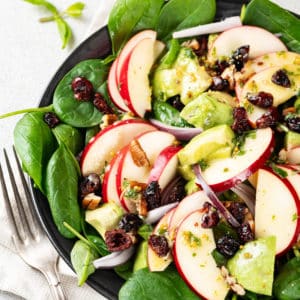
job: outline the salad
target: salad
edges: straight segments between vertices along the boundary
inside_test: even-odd
[[[300,226],[300,52],[299,19],[268,0],[253,0],[241,10],[241,16],[215,23],[216,0],[194,1],[171,0],[141,1],[117,0],[109,17],[108,30],[111,39],[112,53],[106,57],[82,61],[69,71],[57,85],[51,106],[29,109],[14,129],[14,144],[24,169],[48,200],[53,221],[63,238],[75,240],[70,254],[72,265],[78,276],[78,284],[82,285],[98,269],[112,269],[125,280],[119,292],[119,299],[151,299],[158,296],[168,299],[300,299],[300,246],[299,242]]]

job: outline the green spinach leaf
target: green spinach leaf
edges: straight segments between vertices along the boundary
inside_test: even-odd
[[[77,155],[82,149],[84,145],[83,142],[83,137],[81,133],[78,129],[66,124],[60,124],[53,128],[53,133],[55,136],[59,144],[64,143],[74,155]]]
[[[76,77],[81,76],[87,78],[93,84],[95,92],[99,89],[106,79],[109,68],[102,60],[98,59],[84,60],[78,64],[65,75],[58,85],[54,93],[53,104],[54,110],[61,120],[65,123],[75,127],[91,127],[101,123],[102,115],[91,102],[79,101],[75,99],[71,86],[72,80]]]
[[[14,142],[15,148],[21,160],[24,169],[33,180],[36,186],[45,194],[44,183],[44,177],[45,167],[49,159],[56,148],[57,144],[51,130],[43,120],[43,113],[37,112],[27,113],[19,120],[14,129]]]
[[[74,245],[71,252],[71,260],[72,266],[73,266],[78,278],[78,286],[82,286],[84,282],[85,282],[89,275],[95,272],[95,268],[92,263],[95,259],[99,257],[97,252],[92,248],[87,245],[87,244],[80,240],[78,240]]]
[[[108,27],[110,35],[112,41],[112,45],[113,53],[117,53],[124,44],[130,37],[132,35],[138,31],[144,29],[154,29],[157,22],[157,18],[159,14],[161,8],[165,0],[126,0],[128,1],[117,0],[114,5],[110,13],[108,23]]]
[[[45,182],[46,188],[46,195],[48,199],[53,220],[62,236],[70,239],[76,236],[63,225],[65,221],[77,231],[81,232],[81,216],[80,209],[77,198],[78,198],[78,171],[75,163],[75,159],[63,143],[61,143],[58,149],[54,153],[50,159],[46,171],[46,178]]]
[[[85,144],[89,144],[87,143],[100,131],[100,127],[97,125],[86,129],[85,138]]]
[[[169,0],[163,7],[160,13],[156,29],[158,33],[158,38],[164,41],[166,41],[171,38],[171,34],[175,31],[190,27],[208,23],[212,22],[214,19],[216,11],[216,0]]]
[[[189,300],[199,300],[199,297],[194,294],[188,287],[182,279],[176,270],[174,266],[170,266],[165,271],[161,272],[151,272],[147,269],[141,269],[134,273],[132,277],[123,285],[119,292],[119,300],[128,300],[132,299],[139,300],[146,300],[161,299],[176,300],[180,299]]]

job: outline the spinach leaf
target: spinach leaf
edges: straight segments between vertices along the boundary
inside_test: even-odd
[[[36,186],[45,194],[44,185],[44,177],[45,167],[49,159],[56,148],[56,142],[51,130],[43,120],[43,113],[37,112],[32,113],[27,113],[19,120],[14,129],[14,142],[15,148],[22,162],[23,168],[33,180]]]
[[[127,280],[132,276],[133,272],[133,260],[130,260],[125,263],[121,265],[114,268],[114,270],[119,276],[125,280]]]
[[[97,125],[86,129],[85,138],[85,144],[89,144],[88,143],[91,139],[92,138],[100,131],[100,127]]]
[[[117,0],[114,5],[110,13],[108,23],[108,27],[112,43],[113,53],[117,53],[124,44],[129,38],[132,35],[138,31],[144,29],[154,29],[156,25],[158,16],[161,8],[165,0],[129,0],[125,1],[121,0]]]
[[[151,272],[147,269],[141,269],[134,273],[132,277],[123,285],[119,292],[119,300],[128,300],[132,299],[139,300],[146,300],[161,299],[176,300],[180,299],[189,300],[199,300],[199,297],[197,296],[189,289],[176,270],[174,266],[170,266],[165,271],[161,272]]]
[[[78,240],[74,245],[71,251],[71,262],[74,269],[77,275],[78,279],[78,286],[82,286],[84,282],[85,282],[89,275],[95,272],[95,268],[92,263],[95,259],[99,257],[97,252],[92,248],[87,245],[87,244],[80,240]]]
[[[54,110],[61,120],[65,123],[75,127],[91,127],[100,123],[102,118],[102,115],[91,102],[79,101],[75,99],[71,86],[72,80],[76,77],[81,76],[87,78],[93,85],[95,91],[97,91],[106,80],[109,68],[102,60],[98,59],[84,60],[78,64],[65,75],[56,88],[54,93],[53,104]]]
[[[170,0],[165,4],[160,13],[156,29],[158,33],[158,38],[164,41],[166,41],[171,38],[171,34],[175,31],[190,27],[208,23],[212,22],[214,19],[216,11],[216,0]]]
[[[141,236],[144,240],[148,240],[148,239],[152,233],[153,231],[153,226],[149,224],[146,223],[144,224],[143,225],[139,227],[138,232],[137,232],[139,236]]]
[[[60,124],[53,128],[53,133],[55,136],[59,144],[63,143],[67,146],[72,153],[72,154],[76,155],[82,150],[83,144],[83,138],[81,132],[77,129],[69,125],[65,124]]]
[[[290,50],[300,53],[300,19],[296,17],[287,11],[276,4],[268,0],[252,0],[246,7],[243,11],[242,16],[242,20],[243,24],[256,25],[264,28],[273,33],[278,33],[281,35],[280,37]]]
[[[73,238],[75,235],[64,226],[64,221],[80,233],[81,230],[81,215],[79,205],[77,200],[78,194],[78,171],[75,163],[75,159],[63,143],[61,143],[50,159],[46,169],[46,178],[45,182],[46,188],[46,195],[48,199],[53,220],[62,236],[69,238]]]
[[[107,246],[105,242],[102,237],[95,235],[86,235],[86,237],[90,243],[91,243],[96,247],[98,252],[101,256],[105,256],[109,254],[111,254],[110,253],[107,248]]]

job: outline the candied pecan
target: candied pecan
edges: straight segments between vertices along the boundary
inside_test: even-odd
[[[123,229],[127,232],[136,232],[138,229],[143,223],[142,219],[136,214],[132,213],[126,213],[128,214],[124,214],[119,223],[119,228]]]
[[[95,173],[92,173],[87,176],[82,178],[81,182],[80,183],[80,192],[82,197],[83,197],[88,194],[93,193],[100,194],[101,192],[101,183],[99,175]]]
[[[277,122],[279,118],[279,115],[277,109],[274,107],[272,107],[258,119],[256,121],[256,127],[258,128],[275,127]]]
[[[149,236],[148,243],[149,245],[155,253],[160,257],[164,257],[165,256],[169,253],[170,249],[167,238],[165,236],[153,234]]]
[[[74,78],[71,84],[71,87],[74,93],[74,97],[78,100],[83,101],[88,101],[92,99],[94,91],[93,90],[93,86],[91,82],[87,79],[84,77],[78,77]]]
[[[289,78],[285,70],[281,69],[279,70],[273,74],[271,80],[274,84],[279,85],[283,87],[287,88],[291,87],[291,83]]]
[[[239,238],[243,245],[244,244],[248,242],[253,240],[254,238],[254,234],[251,228],[249,223],[248,222],[244,222],[246,223],[241,224],[241,226],[237,228],[237,233]]]
[[[240,245],[238,241],[237,241],[232,237],[228,235],[225,235],[223,236],[217,240],[216,245],[217,250],[226,257],[229,258],[233,256],[239,249]]]
[[[60,121],[57,115],[53,112],[49,112],[45,113],[43,117],[44,121],[48,126],[49,128],[53,128],[57,126],[60,122]]]
[[[123,229],[113,229],[115,230],[110,230],[105,232],[105,242],[109,251],[111,252],[124,250],[128,248],[133,244],[132,239],[132,237]]]
[[[204,228],[211,228],[215,226],[219,223],[220,218],[216,208],[211,204],[209,202],[205,202],[203,206],[204,213],[202,217],[202,221],[201,226]]]
[[[234,121],[231,127],[233,131],[234,131],[238,134],[242,134],[244,132],[252,129],[247,117],[247,113],[244,107],[237,107],[233,109],[233,115]]]
[[[113,112],[112,108],[109,106],[103,96],[99,93],[95,93],[94,96],[93,103],[94,105],[101,113],[106,114],[112,114]]]
[[[85,209],[91,210],[96,209],[99,205],[102,199],[100,196],[94,194],[94,193],[90,193],[86,195],[85,195],[82,201],[82,207]]]
[[[161,200],[161,189],[159,185],[158,181],[152,181],[152,182],[148,184],[146,188],[143,192],[143,197],[146,201],[148,210],[151,210],[160,206]]]
[[[251,103],[259,107],[266,108],[268,108],[272,106],[273,104],[273,95],[269,93],[261,91],[259,93],[255,94],[247,94],[247,100]]]
[[[130,144],[130,152],[133,160],[136,166],[141,167],[149,167],[150,165],[150,163],[147,156],[145,152],[141,146],[138,140],[134,139]]]
[[[114,124],[118,119],[118,116],[115,114],[105,114],[104,116],[103,114],[101,125],[100,123],[100,127],[102,130],[110,125]]]

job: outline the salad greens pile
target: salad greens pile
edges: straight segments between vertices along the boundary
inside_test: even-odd
[[[29,109],[0,116],[2,118],[20,113],[25,113],[14,129],[14,145],[22,163],[23,170],[29,174],[35,185],[48,199],[51,214],[58,231],[63,237],[76,240],[70,254],[72,264],[78,276],[78,284],[82,285],[96,270],[93,264],[94,259],[110,254],[109,248],[103,236],[85,220],[86,211],[81,202],[83,181],[87,176],[82,175],[78,159],[82,151],[93,137],[101,131],[104,123],[113,115],[114,121],[134,118],[133,114],[121,112],[112,102],[108,90],[108,76],[112,63],[131,37],[145,29],[149,29],[157,32],[157,39],[163,42],[166,46],[152,71],[151,80],[153,92],[152,111],[144,116],[144,120],[153,119],[168,126],[189,130],[201,126],[209,140],[216,133],[215,128],[223,130],[224,146],[221,151],[216,151],[211,159],[243,155],[243,148],[245,141],[257,138],[252,131],[240,134],[233,139],[230,127],[235,119],[234,115],[235,95],[233,91],[228,92],[224,102],[217,104],[222,97],[221,91],[207,91],[211,85],[211,81],[201,82],[204,87],[196,101],[191,102],[178,92],[177,88],[166,90],[163,80],[169,76],[174,80],[171,69],[179,65],[184,69],[201,62],[207,68],[202,52],[198,57],[190,39],[174,40],[171,33],[183,29],[213,22],[216,14],[216,0],[117,0],[109,16],[108,25],[112,48],[112,53],[109,57],[82,61],[67,73],[57,86],[53,96],[53,103],[46,107]],[[126,281],[119,293],[119,299],[150,299],[161,297],[169,300],[182,299],[188,300],[201,299],[188,286],[172,264],[160,272],[152,272],[148,269],[146,251],[149,238],[152,234],[154,227],[144,222],[135,232],[139,244],[138,257],[114,268],[115,272]],[[275,254],[270,254],[274,249],[274,240],[263,240],[260,245],[268,244],[270,251],[265,258],[256,262],[264,264],[266,273],[272,269],[270,276],[272,294],[256,293],[250,289],[239,295],[230,289],[225,299],[300,299],[300,245],[295,244],[288,252],[276,259],[275,271],[273,275]],[[259,26],[273,33],[280,33],[280,37],[290,51],[300,53],[300,42],[299,19],[268,0],[253,0],[243,8],[241,14],[243,24]],[[100,104],[107,103],[104,110],[90,101],[80,101],[74,98],[73,80],[78,77],[87,79],[92,85],[95,92],[101,95]],[[212,254],[217,266],[227,266],[230,272],[240,274],[239,266],[248,254],[247,249],[254,245],[250,243],[243,245],[237,255],[230,259],[215,249]],[[178,169],[185,181],[185,194],[191,194],[199,190],[190,163],[186,164],[181,161],[182,165]],[[214,230],[216,240],[224,237],[237,239],[236,232],[223,219]],[[276,147],[268,163],[276,174],[287,177],[286,171],[276,167],[280,160]],[[282,146],[283,135],[288,131],[290,141],[297,135],[283,124],[279,124],[281,131],[276,132],[276,146]],[[293,97],[284,108],[292,108],[292,117],[296,118],[300,114],[299,101]],[[28,1],[34,4],[44,5],[54,12],[56,22],[66,24],[54,8],[45,1]],[[237,194],[229,190],[221,193],[219,198],[225,203],[239,198]],[[207,157],[196,158],[187,151],[186,160],[196,159],[203,172],[208,165]],[[83,6],[70,8],[65,13],[80,15]],[[69,38],[68,26],[64,25],[65,29],[61,31],[65,46]],[[218,34],[211,34],[208,38],[208,45],[212,44]],[[191,244],[200,242],[190,233],[189,240]],[[185,141],[181,141],[182,148],[187,144],[192,150],[195,146]],[[50,113],[50,122],[45,123],[45,113]],[[58,124],[53,125],[54,115],[59,119]],[[207,118],[213,109],[214,112],[208,123]],[[98,174],[102,180],[105,170]],[[101,194],[96,197],[101,202]],[[199,113],[206,117],[201,119]]]

